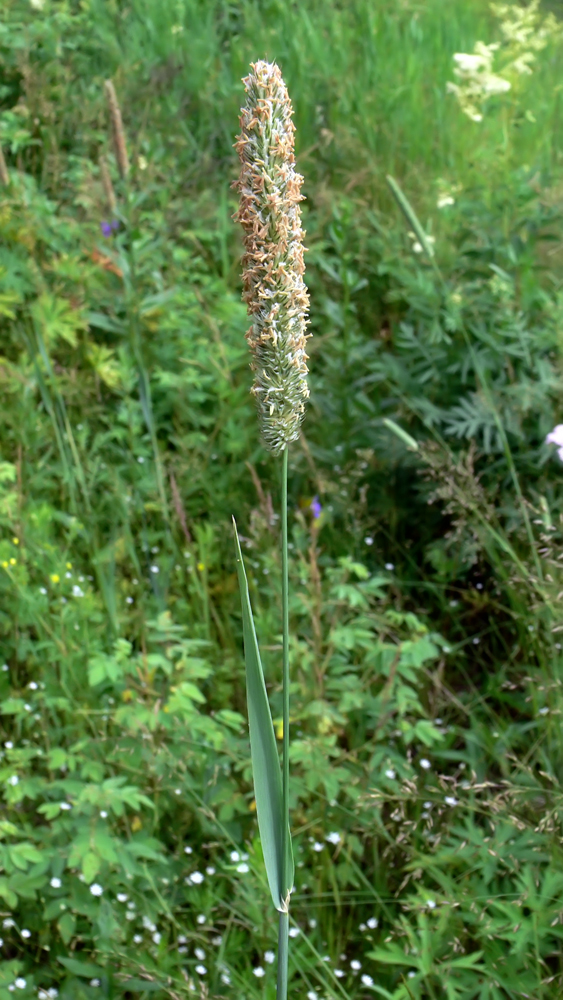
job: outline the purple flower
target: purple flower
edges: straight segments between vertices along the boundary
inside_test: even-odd
[[[119,221],[114,219],[110,222],[102,221],[100,225],[103,236],[107,238],[111,236],[113,232],[119,228]]]
[[[313,515],[314,519],[318,519],[322,512],[322,506],[318,498],[318,496],[314,496],[310,504],[310,509]]]

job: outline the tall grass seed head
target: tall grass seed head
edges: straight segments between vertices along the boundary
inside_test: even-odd
[[[304,279],[304,251],[300,209],[302,176],[295,171],[293,109],[278,65],[260,61],[251,66],[251,73],[243,80],[248,97],[240,115],[241,133],[235,145],[242,164],[239,179],[233,186],[240,192],[240,207],[234,218],[243,225],[245,252],[243,258],[243,298],[252,317],[252,326],[246,335],[252,355],[251,366],[255,374],[253,390],[257,403],[263,440],[269,450],[278,456],[298,436],[309,391],[307,380],[306,328],[309,299]]]
[[[104,84],[105,93],[109,109],[114,145],[115,155],[121,179],[123,180],[127,177],[129,170],[129,163],[121,112],[116,93],[112,81],[106,80]]]

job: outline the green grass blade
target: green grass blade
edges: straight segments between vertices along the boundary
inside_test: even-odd
[[[248,587],[236,525],[233,518],[238,578],[241,596],[251,754],[257,814],[261,840],[269,886],[275,907],[279,910],[284,909],[284,900],[293,883],[293,856],[287,868],[289,886],[284,888],[282,859],[283,841],[283,801],[280,763],[251,608]],[[288,834],[289,851],[291,851],[291,842]]]
[[[404,216],[414,232],[418,240],[429,260],[433,263],[434,254],[434,250],[428,239],[427,235],[411,205],[399,185],[392,176],[387,175],[387,182]]]

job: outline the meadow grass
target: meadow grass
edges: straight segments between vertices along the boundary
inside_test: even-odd
[[[268,2],[6,0],[1,28],[0,135],[8,176],[2,171],[0,274],[0,591],[0,787],[0,998],[275,997],[276,932],[257,824],[247,720],[241,615],[230,519],[236,513],[277,743],[290,694],[290,805],[296,872],[291,904],[288,995],[303,998],[422,1000],[554,1000],[562,994],[561,681],[561,502],[559,458],[545,437],[561,419],[561,40],[553,38],[520,88],[490,102],[480,123],[470,121],[446,87],[453,78],[453,54],[501,39],[499,21],[485,2]],[[235,195],[237,122],[248,65],[260,58],[279,63],[295,108],[297,167],[304,175],[307,281],[311,298],[311,396],[301,438],[291,446],[288,491],[289,650],[292,682],[283,689],[279,469],[259,442],[250,388]],[[103,85],[109,78],[119,99],[129,163],[126,192],[115,155]]]

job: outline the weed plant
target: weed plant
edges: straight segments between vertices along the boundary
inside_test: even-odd
[[[289,995],[302,998],[416,1000],[556,1000],[563,993],[563,937],[561,690],[562,509],[558,452],[544,441],[561,415],[561,38],[554,31],[530,75],[484,103],[482,122],[471,121],[447,86],[455,78],[453,54],[503,41],[502,20],[484,3],[288,2],[4,0],[0,33],[0,233],[0,740],[0,998],[275,997],[276,932],[257,827],[247,723],[241,617],[230,521],[237,514],[276,737],[282,739],[278,468],[257,440],[240,292],[234,141],[243,74],[256,58],[279,63],[292,96],[298,128],[297,165],[307,178],[303,208],[311,311],[311,396],[304,433],[292,447],[289,466],[291,813],[296,873],[290,920]],[[121,108],[130,169],[121,177],[111,137],[105,81],[112,80]],[[428,254],[388,187],[387,174],[396,180],[432,252]]]

